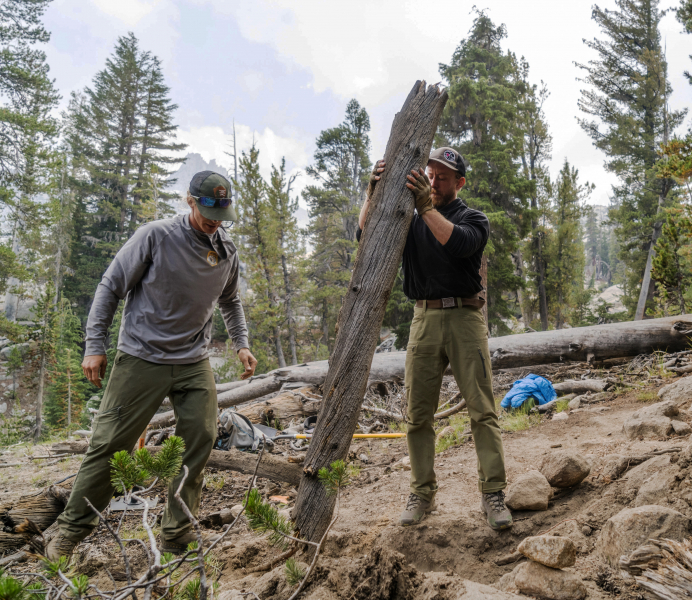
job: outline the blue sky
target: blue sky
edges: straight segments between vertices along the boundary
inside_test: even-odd
[[[440,9],[408,1],[320,0],[54,0],[43,19],[52,35],[47,51],[51,72],[66,103],[69,93],[89,85],[95,73],[102,69],[119,36],[133,30],[143,47],[160,57],[173,100],[179,105],[176,120],[180,127],[179,138],[206,159],[229,164],[225,153],[234,120],[240,149],[247,149],[255,138],[259,148],[263,174],[284,155],[291,171],[303,170],[311,162],[315,139],[321,130],[337,125],[342,119],[347,101],[355,97],[369,111],[372,126],[373,160],[383,154],[393,117],[416,79],[439,82],[438,64],[448,62],[456,46],[469,30],[473,1],[459,2]],[[581,39],[599,35],[591,17],[591,1],[561,2],[542,0],[520,3],[508,0],[495,0],[487,6],[494,22],[507,24],[508,34],[504,47],[529,60],[532,81],[544,80],[552,93],[545,107],[554,142],[551,170],[556,174],[566,156],[580,171],[583,178],[597,184],[590,202],[606,205],[612,178],[603,168],[603,157],[577,125],[580,72],[572,61],[587,62],[591,56]],[[669,102],[674,109],[692,105],[692,87],[684,80],[683,71],[691,68],[692,36],[682,34],[680,24],[669,14],[662,23],[674,93]],[[305,186],[308,177],[302,176],[298,182]],[[600,6],[615,7],[610,0]]]

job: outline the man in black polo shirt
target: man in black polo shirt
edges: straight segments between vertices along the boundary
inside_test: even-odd
[[[406,184],[415,197],[416,209],[403,253],[404,293],[416,302],[407,350],[405,381],[407,397],[407,439],[411,465],[410,495],[399,522],[403,525],[416,524],[435,507],[434,499],[438,487],[434,470],[435,440],[434,422],[444,370],[450,365],[460,391],[467,403],[478,460],[479,489],[482,495],[481,506],[492,529],[506,529],[512,526],[512,517],[504,502],[506,482],[502,443],[493,394],[487,327],[480,309],[485,301],[477,295],[483,290],[479,273],[483,251],[489,237],[489,221],[482,212],[469,208],[456,196],[465,183],[465,166],[462,158],[454,149],[446,147],[431,152],[426,173],[413,170]],[[365,226],[370,198],[386,164],[379,160],[372,173],[367,198],[360,212],[358,237]]]

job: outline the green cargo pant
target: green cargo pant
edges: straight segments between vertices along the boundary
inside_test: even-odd
[[[99,411],[94,421],[91,442],[74,483],[68,504],[58,520],[61,533],[68,539],[81,542],[98,524],[98,519],[85,502],[85,496],[99,512],[105,509],[115,492],[110,482],[110,460],[115,452],[132,449],[166,396],[172,400],[176,421],[175,434],[183,438],[185,445],[183,464],[188,466],[189,474],[181,493],[181,497],[195,516],[199,509],[203,480],[203,470],[216,438],[217,400],[215,383],[208,359],[193,364],[179,365],[155,364],[118,351]],[[171,540],[187,532],[192,526],[173,496],[182,479],[182,471],[168,486],[168,502],[162,519],[162,538]]]
[[[430,502],[438,488],[434,467],[436,437],[433,425],[444,372],[449,364],[460,391],[467,404],[478,461],[479,490],[483,493],[495,492],[506,488],[503,448],[492,388],[492,377],[487,339],[487,328],[480,310],[465,305],[456,308],[444,309],[414,308],[406,359],[405,380],[407,403],[407,440],[411,464],[410,492]]]

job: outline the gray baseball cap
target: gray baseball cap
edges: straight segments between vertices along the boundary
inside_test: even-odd
[[[237,221],[238,217],[232,205],[232,191],[231,184],[227,178],[217,173],[206,170],[194,175],[189,186],[190,195],[195,198],[199,210],[203,217],[211,220],[222,221]]]
[[[463,157],[457,151],[450,147],[443,147],[432,151],[429,158],[429,162],[434,161],[444,165],[460,173],[463,178],[465,175],[466,169]]]

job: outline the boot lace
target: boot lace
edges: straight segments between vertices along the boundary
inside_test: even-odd
[[[418,496],[414,494],[410,494],[407,502],[406,509],[407,510],[415,510],[422,503],[422,499]]]
[[[504,494],[502,491],[498,491],[498,492],[486,494],[486,497],[493,510],[497,512],[501,512],[506,509],[504,501]]]

